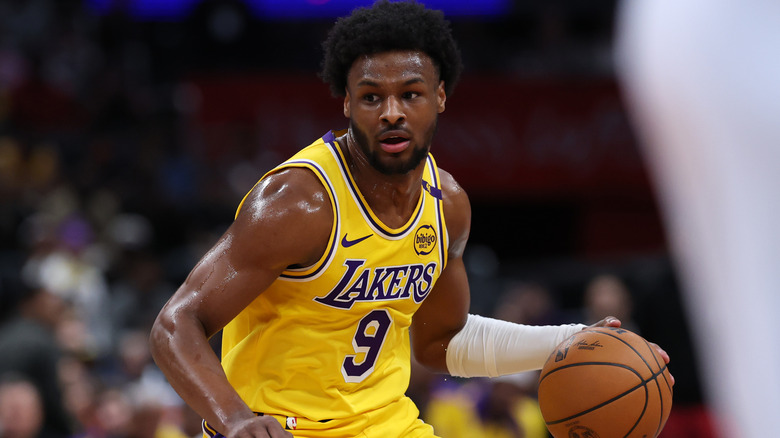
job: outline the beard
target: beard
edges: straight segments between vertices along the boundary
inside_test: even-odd
[[[437,123],[435,122],[432,128],[426,133],[423,145],[419,146],[415,146],[410,157],[405,160],[395,157],[391,160],[384,162],[380,159],[378,151],[371,150],[369,138],[367,134],[356,126],[350,118],[350,130],[355,141],[368,160],[369,164],[382,174],[389,175],[399,175],[406,174],[419,166],[422,161],[426,159],[431,145],[432,140],[437,128]]]

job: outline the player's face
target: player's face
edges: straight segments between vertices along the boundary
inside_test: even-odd
[[[433,62],[428,55],[415,51],[391,51],[365,56],[355,61],[348,74],[346,95],[344,103],[344,115],[350,119],[350,137],[373,167],[385,174],[404,174],[418,167],[428,153],[436,127],[438,114],[444,111],[446,96],[443,83]]]

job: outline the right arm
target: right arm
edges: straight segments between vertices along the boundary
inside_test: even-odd
[[[223,435],[231,437],[290,437],[272,417],[257,417],[230,385],[219,360],[207,340],[220,330],[257,297],[289,266],[307,266],[317,261],[323,253],[331,232],[333,214],[329,197],[317,178],[308,170],[293,168],[270,175],[258,184],[248,196],[234,222],[211,250],[207,252],[158,315],[151,332],[150,345],[154,359],[173,387],[192,408]]]

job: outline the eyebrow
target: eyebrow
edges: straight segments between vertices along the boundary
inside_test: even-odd
[[[379,87],[379,83],[369,79],[364,79],[359,81],[356,85],[359,86],[364,86]],[[418,77],[412,78],[402,83],[405,86],[411,85],[417,83],[421,83],[425,82],[423,78]]]

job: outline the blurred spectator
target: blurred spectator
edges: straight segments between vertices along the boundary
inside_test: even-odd
[[[44,225],[55,229],[43,232],[47,235],[53,235],[53,241],[42,247],[29,258],[23,269],[26,280],[32,283],[38,283],[64,300],[69,306],[68,318],[62,328],[70,335],[65,337],[73,353],[81,355],[91,360],[99,359],[107,355],[111,347],[112,335],[111,323],[109,317],[108,284],[102,269],[90,256],[94,235],[91,224],[72,206],[64,206],[61,219]],[[77,202],[66,199],[73,194],[63,191],[52,197],[52,202]],[[60,212],[51,214],[56,218]]]
[[[9,373],[19,374],[34,384],[40,395],[43,408],[43,432],[47,437],[69,436],[71,429],[71,421],[64,408],[58,370],[61,354],[54,332],[64,308],[64,303],[58,296],[43,288],[29,288],[21,280],[6,278],[1,286],[5,301],[17,301],[16,310],[0,327],[0,349],[3,353],[0,357],[0,376]],[[8,299],[9,294],[15,298]]]
[[[443,438],[545,438],[549,436],[536,399],[536,384],[539,373],[532,372],[492,379],[471,379],[465,383],[459,384],[452,380],[441,380],[432,390],[423,415],[424,420],[432,425],[437,435]]]
[[[78,425],[75,438],[184,438],[199,435],[201,419],[185,406],[152,362],[148,349],[146,332],[135,330],[126,332],[120,337],[116,363],[90,367],[78,360],[67,360],[62,372],[68,406]]]
[[[97,378],[85,364],[73,357],[67,356],[61,361],[60,372],[60,379],[63,389],[63,397],[68,413],[74,420],[74,437],[80,437],[90,435],[96,427],[96,411],[98,404],[99,383]]]
[[[461,384],[451,380],[442,380],[431,392],[428,404],[422,414],[422,418],[434,428],[435,433],[443,438],[483,438],[483,431],[481,421],[478,414],[477,401],[484,389],[480,386],[485,383],[480,380],[472,379],[465,383]]]
[[[44,412],[41,397],[37,387],[31,382],[21,377],[10,374],[0,378],[0,436],[7,438],[44,438],[49,435],[42,433],[44,422]]]
[[[133,409],[128,397],[119,389],[110,387],[98,388],[91,387],[92,391],[88,395],[88,402],[82,408],[80,418],[80,426],[74,438],[128,438],[133,425]]]
[[[148,330],[162,307],[176,289],[165,277],[164,267],[158,258],[147,251],[126,252],[119,269],[121,275],[114,283],[111,292],[112,321],[118,333],[124,330]]]
[[[512,438],[546,438],[548,433],[540,411],[537,398],[539,372],[528,372],[491,379],[489,391],[481,405],[480,413],[486,432],[485,436],[497,438],[503,437]]]
[[[609,274],[600,274],[591,279],[586,286],[584,294],[584,305],[583,309],[584,315],[583,324],[592,324],[610,315],[618,318],[622,323],[622,327],[638,333],[639,329],[633,318],[633,299],[626,285],[619,277]]]
[[[558,305],[550,289],[540,283],[532,282],[517,282],[509,285],[503,293],[499,296],[493,313],[496,318],[521,324],[538,325],[554,325],[573,322]]]

